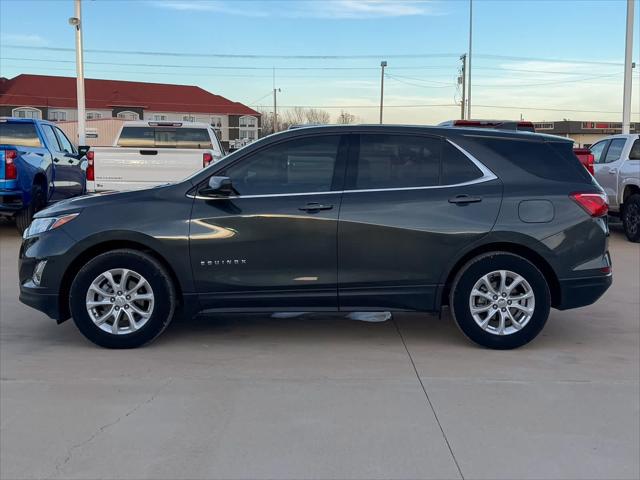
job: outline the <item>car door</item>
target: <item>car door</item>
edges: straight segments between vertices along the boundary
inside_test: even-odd
[[[211,198],[195,193],[190,229],[190,257],[195,280],[203,308],[233,310],[337,310],[337,264],[336,237],[347,146],[346,137],[341,135],[299,136],[271,144],[243,156],[214,175],[230,177],[234,190],[234,195]]]
[[[594,170],[596,174],[596,178],[601,187],[604,189],[607,196],[609,205],[613,207],[618,207],[618,178],[619,170],[623,161],[622,154],[627,141],[625,137],[614,138],[609,141],[606,149],[599,155],[598,159],[594,159]]]
[[[66,198],[77,196],[85,193],[86,179],[86,159],[78,157],[78,151],[61,129],[53,127],[64,155],[64,159],[59,164],[64,164],[64,170],[65,194]]]
[[[449,142],[435,136],[361,134],[350,156],[338,227],[338,265],[339,305],[341,310],[414,310],[433,310],[436,294],[447,266],[465,247],[491,230],[499,211],[502,194],[502,184],[490,171]]]
[[[73,153],[73,147],[64,134],[60,135],[57,134],[58,128],[47,124],[42,124],[42,129],[52,156],[53,164],[53,191],[51,196],[51,200],[56,201],[78,195],[82,192],[82,181],[77,172],[78,169],[83,174],[79,166],[79,160]],[[65,143],[61,142],[64,138]]]

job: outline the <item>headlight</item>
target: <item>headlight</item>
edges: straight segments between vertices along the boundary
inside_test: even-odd
[[[46,217],[34,219],[24,233],[24,238],[30,237],[59,227],[67,223],[77,217],[80,213],[74,213],[56,217]]]

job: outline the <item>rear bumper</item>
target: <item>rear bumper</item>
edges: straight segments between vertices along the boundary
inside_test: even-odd
[[[13,190],[6,190],[0,189],[0,214],[6,215],[10,215],[22,209],[23,209],[24,205],[22,192]]]
[[[593,304],[601,297],[612,284],[612,274],[603,275],[573,279],[560,280],[560,304],[556,306],[557,309],[562,310],[577,308]]]

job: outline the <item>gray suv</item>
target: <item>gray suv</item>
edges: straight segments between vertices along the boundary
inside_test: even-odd
[[[150,341],[163,331],[174,316],[222,312],[438,311],[448,305],[462,331],[473,341],[489,348],[506,349],[525,345],[542,330],[551,310],[581,307],[595,302],[612,283],[611,264],[608,252],[607,202],[603,192],[572,153],[572,142],[558,137],[486,129],[391,126],[331,126],[294,129],[261,139],[179,183],[146,190],[78,198],[40,211],[25,233],[20,255],[20,300],[61,322],[72,317],[80,331],[94,343],[111,348],[132,348]]]

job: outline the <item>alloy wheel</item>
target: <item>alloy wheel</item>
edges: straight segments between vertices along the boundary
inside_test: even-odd
[[[118,269],[111,269],[102,273],[90,284],[86,297],[86,309],[93,323],[105,332],[116,335],[123,335],[132,333],[143,327],[151,317],[154,307],[154,294],[150,284],[143,276],[132,270],[122,268]]]
[[[497,270],[482,276],[475,284],[471,292],[469,300],[469,307],[474,321],[486,332],[497,335],[510,335],[522,330],[531,319],[535,309],[535,296],[532,288],[525,278],[514,272],[507,270]]]

